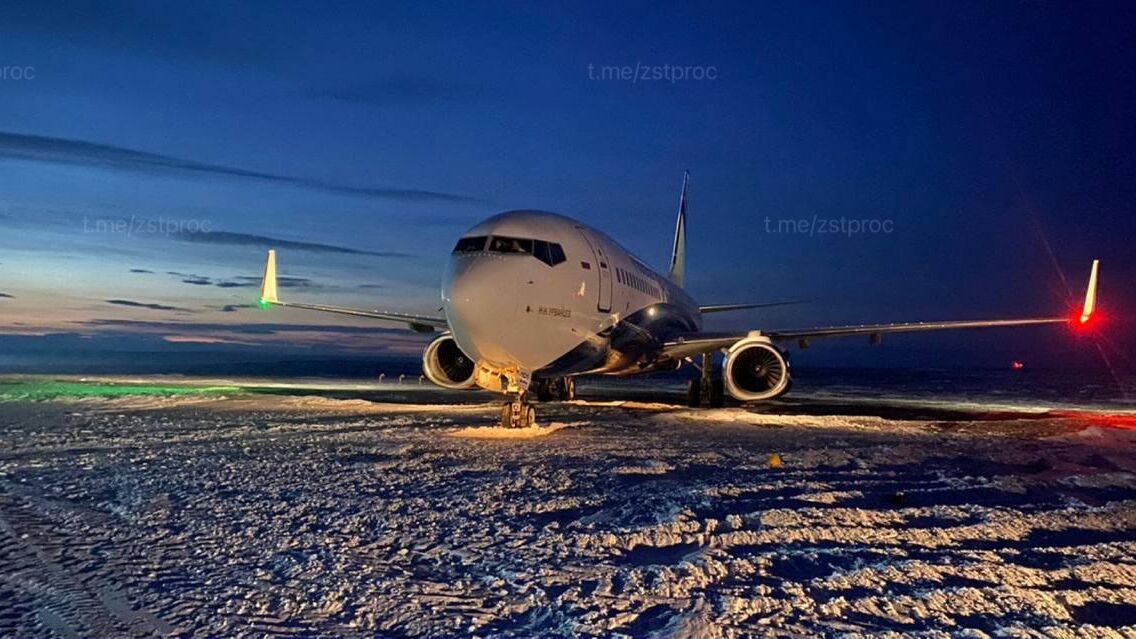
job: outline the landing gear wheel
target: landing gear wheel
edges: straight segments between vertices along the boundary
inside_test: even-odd
[[[569,377],[565,377],[560,380],[559,393],[559,399],[562,401],[571,401],[575,399],[576,395],[576,389],[575,378]]]
[[[541,379],[534,383],[537,400],[541,402],[548,402],[553,400],[556,395],[556,388],[558,380],[553,380]]]
[[[723,406],[725,393],[724,386],[724,381],[720,378],[712,380],[709,395],[709,406],[713,408],[719,408]]]
[[[701,403],[701,385],[700,380],[688,380],[687,397],[687,405],[692,408],[698,408]]]
[[[531,426],[535,423],[535,408],[528,403],[526,396],[522,394],[514,397],[502,407],[501,414],[501,426],[505,428],[527,428]]]

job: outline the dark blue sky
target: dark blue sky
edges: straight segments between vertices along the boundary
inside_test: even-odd
[[[813,304],[724,318],[712,328],[805,326],[850,322],[1032,315],[1065,308],[1068,287],[1080,294],[1091,258],[1102,258],[1102,296],[1111,316],[1114,364],[1131,357],[1136,189],[1136,21],[1130,6],[1099,3],[885,3],[591,4],[559,9],[526,3],[431,5],[123,2],[13,2],[0,9],[0,293],[0,332],[81,335],[87,340],[208,341],[412,351],[418,342],[389,332],[358,332],[334,318],[250,309],[266,243],[284,240],[320,245],[281,247],[281,271],[295,278],[287,294],[320,302],[425,311],[437,308],[437,279],[454,238],[478,219],[508,208],[543,208],[567,213],[607,231],[653,265],[666,262],[682,170],[692,171],[688,276],[690,291],[704,303],[809,298]],[[995,363],[1021,353],[1052,364],[1097,351],[1050,328],[1007,334],[894,338],[885,350],[827,343],[799,357],[810,363]],[[892,232],[846,235],[775,232],[780,220],[885,220]],[[714,78],[604,80],[605,68],[667,65]],[[284,327],[272,332],[248,325],[268,322]]]

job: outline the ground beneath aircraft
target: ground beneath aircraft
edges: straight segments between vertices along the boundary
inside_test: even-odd
[[[540,407],[540,429],[515,434],[492,428],[498,409],[491,397],[409,387],[148,380],[142,387],[104,381],[0,380],[0,636],[254,636],[778,636],[914,634],[1136,637],[1136,416],[1085,413],[819,400],[704,411],[681,409],[670,394],[640,395],[633,403],[585,390],[586,401]]]

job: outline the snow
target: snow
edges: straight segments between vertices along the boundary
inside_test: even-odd
[[[466,427],[453,430],[448,434],[454,437],[460,437],[486,439],[529,439],[548,436],[564,428],[585,426],[590,423],[586,421],[580,421],[571,423],[553,422],[543,427],[537,423],[527,428],[509,428],[497,426],[488,426]]]
[[[206,381],[243,388],[205,394],[92,397],[0,402],[0,636],[454,636],[691,637],[796,636],[883,637],[1135,637],[1136,615],[1136,437],[1127,423],[1099,414],[953,410],[949,415],[875,407],[866,402],[777,404],[697,411],[664,401],[581,401],[538,405],[538,427],[516,431],[497,428],[498,403],[484,394],[326,383],[250,389]]]

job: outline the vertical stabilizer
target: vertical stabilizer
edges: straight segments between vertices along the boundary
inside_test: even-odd
[[[679,209],[676,223],[671,262],[668,276],[670,280],[680,287],[684,286],[686,243],[686,225],[687,193],[689,177],[689,171],[685,171],[684,176]]]

